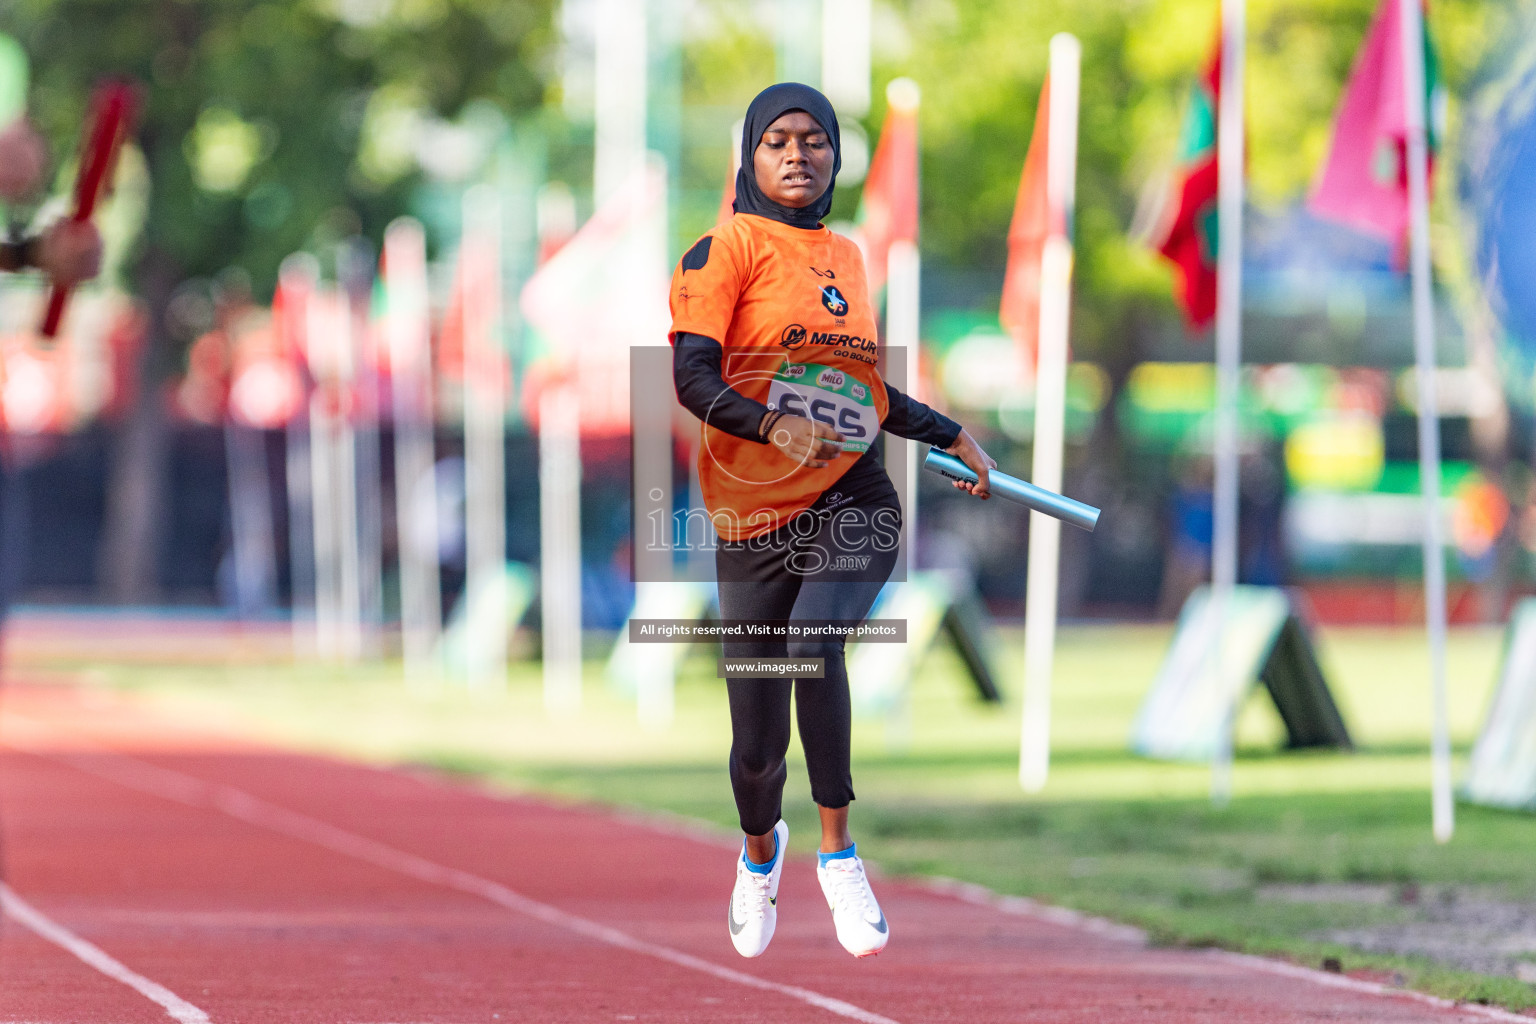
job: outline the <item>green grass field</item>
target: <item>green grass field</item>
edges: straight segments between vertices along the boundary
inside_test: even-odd
[[[859,721],[855,727],[853,830],[864,853],[888,872],[949,876],[1135,923],[1159,941],[1279,954],[1309,965],[1337,957],[1344,970],[1375,970],[1436,994],[1518,1007],[1536,1006],[1536,989],[1515,977],[1456,968],[1424,957],[1368,953],[1329,938],[1336,931],[1422,927],[1436,899],[1536,904],[1536,817],[1460,805],[1455,840],[1439,846],[1429,836],[1429,659],[1417,632],[1330,630],[1321,637],[1321,658],[1360,749],[1353,754],[1280,753],[1280,721],[1259,693],[1241,717],[1232,803],[1214,810],[1206,767],[1142,761],[1125,751],[1131,720],[1170,638],[1168,627],[1084,626],[1064,630],[1058,651],[1052,774],[1043,794],[1028,798],[1017,786],[1019,635],[1005,636],[1010,702],[999,708],[977,702],[953,655],[939,650],[925,662],[902,721]],[[572,719],[552,719],[543,711],[537,664],[518,665],[505,692],[473,693],[454,683],[409,688],[396,665],[344,670],[315,665],[34,665],[69,671],[85,684],[132,692],[166,710],[290,745],[388,763],[426,764],[517,790],[665,811],[736,828],[724,763],[730,739],[722,684],[713,677],[713,653],[699,650],[678,684],[676,722],[663,733],[638,729],[633,704],[607,689],[600,662],[589,663],[582,711]],[[1461,759],[1480,722],[1501,655],[1498,630],[1455,631],[1450,649],[1452,732]],[[802,767],[795,763],[786,796],[786,817],[801,849],[810,849],[816,821]]]

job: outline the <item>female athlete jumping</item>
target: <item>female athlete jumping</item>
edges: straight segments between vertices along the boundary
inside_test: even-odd
[[[722,619],[786,620],[802,627],[862,621],[895,564],[901,523],[900,504],[872,443],[881,429],[949,450],[978,472],[978,483],[957,485],[985,499],[992,461],[960,425],[887,385],[879,374],[877,328],[860,251],[820,223],[829,211],[840,158],[837,116],[824,96],[803,84],[778,84],[756,96],[746,115],[733,216],[702,237],[682,258],[672,281],[674,378],[680,402],[703,421],[699,472],[704,499],[721,540],[716,558]],[[858,957],[883,949],[890,934],[848,830],[851,714],[841,635],[728,642],[726,658],[821,660],[821,674],[727,679],[733,734],[729,772],[745,837],[727,917],[734,946],[743,956],[761,956],[775,931],[777,889],[788,837],[780,811],[790,733],[791,690],[821,830],[817,872],[842,946]]]

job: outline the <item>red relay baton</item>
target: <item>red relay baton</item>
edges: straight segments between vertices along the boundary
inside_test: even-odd
[[[113,82],[99,86],[92,97],[90,120],[83,142],[74,198],[74,209],[69,218],[78,223],[89,221],[111,178],[122,144],[130,132],[137,105],[134,91],[127,83]],[[40,334],[51,339],[57,335],[70,289],[52,285]]]

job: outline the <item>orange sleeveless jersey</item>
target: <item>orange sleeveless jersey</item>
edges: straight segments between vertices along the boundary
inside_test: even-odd
[[[674,274],[671,288],[672,336],[682,331],[713,338],[723,345],[722,374],[726,383],[743,395],[777,409],[827,423],[846,438],[844,452],[823,469],[799,466],[770,444],[758,444],[703,424],[699,471],[705,505],[722,539],[738,541],[772,531],[809,506],[847,471],[875,439],[889,403],[878,367],[878,336],[861,254],[856,244],[822,226],[811,232],[754,215],[738,214],[711,230],[685,255]]]

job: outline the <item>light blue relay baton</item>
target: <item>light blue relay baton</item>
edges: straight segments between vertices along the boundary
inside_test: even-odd
[[[1102,510],[993,469],[989,473],[990,489],[992,493],[1090,532],[1095,528]],[[930,448],[924,460],[924,468],[954,480],[976,483],[979,475],[956,457],[935,448]]]

